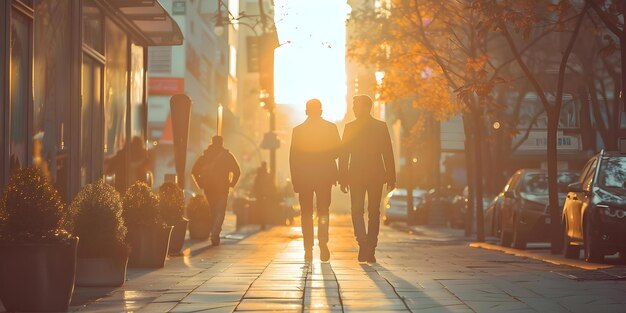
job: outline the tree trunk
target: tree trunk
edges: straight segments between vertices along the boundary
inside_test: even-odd
[[[465,138],[465,153],[466,161],[467,183],[468,190],[467,199],[467,205],[465,215],[465,231],[464,235],[469,238],[472,234],[473,218],[473,212],[475,205],[474,197],[475,183],[475,173],[473,165],[474,163],[474,157],[473,148],[474,144],[472,126],[471,128],[472,122],[469,113],[463,113],[463,119]]]
[[[591,121],[591,110],[589,102],[591,96],[589,92],[586,88],[579,88],[579,94],[581,101],[580,114],[579,112],[580,119],[581,137],[582,143],[582,147],[583,151],[596,150],[596,132]]]
[[[483,125],[481,117],[481,112],[473,112],[472,115],[474,119],[474,146],[473,153],[474,151],[475,181],[475,195],[474,200],[475,204],[476,232],[476,240],[479,242],[484,242],[484,230],[483,207],[483,174],[482,141],[482,134],[484,125]]]
[[[413,210],[414,206],[413,195],[414,184],[413,179],[414,181],[413,175],[414,173],[413,168],[414,164],[412,162],[412,155],[410,147],[405,147],[405,168],[407,172],[406,186],[407,192],[406,205],[407,203],[407,225],[416,225],[415,216],[415,211]]]
[[[548,207],[550,219],[550,233],[551,251],[553,254],[557,254],[561,252],[563,242],[562,237],[562,226],[558,195],[558,173],[557,136],[558,124],[560,112],[560,106],[556,106],[545,112],[548,116],[547,145],[547,157],[548,177],[549,199]]]
[[[622,31],[622,32],[619,37],[620,39],[621,64],[621,84],[622,88],[621,89],[622,93],[620,95],[620,99],[622,99],[622,105],[621,110],[622,112],[626,111],[626,104],[623,100],[624,95],[623,94],[626,90],[626,49],[626,31]],[[616,114],[620,114],[620,112],[613,112]],[[624,1],[624,5],[626,5],[626,1]]]

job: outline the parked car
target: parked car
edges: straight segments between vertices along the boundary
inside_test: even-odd
[[[385,213],[384,224],[387,225],[392,222],[397,221],[401,221],[405,222],[407,219],[407,190],[403,188],[397,188],[392,191],[388,193],[384,200],[384,206]],[[413,204],[416,208],[423,200],[423,198],[427,191],[420,189],[413,189]]]
[[[502,246],[510,246],[512,243],[514,248],[525,249],[528,242],[544,242],[549,241],[549,228],[551,223],[548,206],[548,180],[547,171],[536,169],[520,169],[512,176],[505,186],[501,194],[502,200],[499,210],[495,213],[501,223],[494,228],[500,229],[500,240]],[[559,208],[563,204],[566,194],[568,185],[578,179],[578,173],[569,171],[560,171],[558,175],[559,193]]]
[[[490,236],[499,237],[501,233],[501,226],[500,211],[503,199],[503,194],[501,193],[496,196],[485,206],[484,221],[485,230],[485,234]]]
[[[579,180],[569,185],[569,191],[563,207],[564,239],[564,255],[568,258],[578,258],[581,247],[584,247],[585,260],[591,262],[602,261],[605,255],[612,254],[619,252],[622,259],[626,259],[626,155],[615,152],[602,152],[589,160],[581,172]]]
[[[449,223],[451,227],[456,228],[463,228],[467,220],[467,215],[469,204],[469,187],[466,186],[463,190],[461,194],[457,195],[452,198],[450,212],[448,216]],[[486,216],[486,212],[493,198],[493,194],[485,193],[483,195],[483,216]],[[476,216],[476,212],[474,210],[474,216]],[[487,227],[487,224],[484,225]]]

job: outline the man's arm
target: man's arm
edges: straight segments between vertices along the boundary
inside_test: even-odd
[[[344,129],[343,135],[341,140],[339,158],[339,181],[341,192],[348,193],[348,186],[347,182],[348,178],[348,172],[349,162],[351,150],[351,142],[352,140],[350,130],[347,124]]]
[[[291,181],[295,192],[297,193],[298,191],[300,181],[298,173],[299,161],[299,151],[297,146],[298,142],[297,133],[295,127],[292,133],[289,156],[289,162],[291,177]]]
[[[332,132],[331,138],[328,139],[331,141],[332,153],[331,157],[334,159],[340,158],[339,157],[341,153],[341,138],[340,138],[337,126],[333,123],[331,123],[333,129]]]
[[[393,149],[389,132],[386,123],[382,122],[382,128],[384,133],[382,145],[382,152],[386,173],[386,177],[387,187],[389,191],[395,188],[396,178],[395,166],[395,162],[393,153]]]

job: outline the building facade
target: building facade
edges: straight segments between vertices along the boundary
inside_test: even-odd
[[[239,1],[213,0],[165,0],[161,3],[181,27],[185,37],[184,45],[176,47],[150,47],[149,52],[150,67],[149,72],[150,76],[148,84],[148,104],[149,108],[148,123],[150,143],[155,152],[155,184],[160,185],[166,175],[175,173],[173,151],[169,101],[172,95],[182,93],[186,94],[192,99],[192,108],[187,159],[187,175],[193,163],[210,142],[210,138],[217,133],[218,108],[221,104],[223,109],[222,130],[227,146],[234,149],[237,155],[237,144],[230,135],[233,129],[239,129],[239,121],[234,112],[237,106],[237,81],[238,28],[227,23],[228,12],[239,12]],[[217,27],[219,16],[218,9],[225,22],[223,27]],[[186,179],[188,187],[195,187]]]
[[[121,172],[127,172],[133,157],[130,152],[131,137],[145,142],[147,131],[146,83],[147,79],[147,47],[182,44],[183,38],[178,26],[157,1],[77,0],[68,1],[46,0],[5,0],[0,5],[0,20],[3,25],[0,32],[0,40],[3,44],[0,53],[0,143],[3,149],[0,155],[0,185],[5,184],[11,172],[20,167],[37,165],[47,169],[54,184],[65,199],[69,199],[86,184],[107,176],[120,189],[130,183],[130,176],[115,177],[115,173],[105,174],[108,162],[116,156],[123,161],[118,166]]]

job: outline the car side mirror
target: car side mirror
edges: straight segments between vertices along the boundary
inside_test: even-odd
[[[515,197],[515,193],[511,190],[508,190],[504,192],[504,196],[507,198],[513,198]]]
[[[571,192],[582,192],[584,191],[580,182],[575,182],[568,185],[568,191]]]

